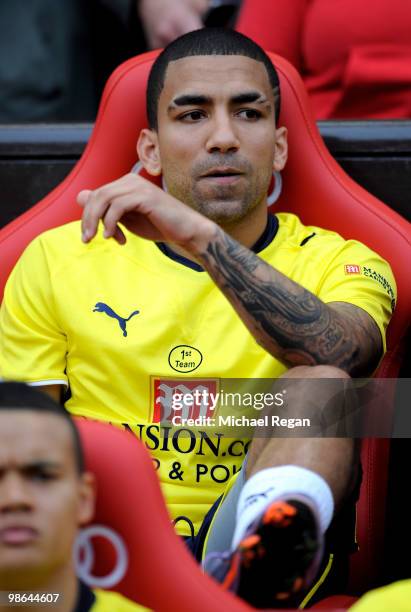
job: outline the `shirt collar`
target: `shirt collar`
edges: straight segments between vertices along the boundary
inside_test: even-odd
[[[267,223],[265,229],[262,234],[251,248],[250,250],[255,253],[259,253],[271,243],[277,234],[279,223],[277,217],[271,214],[268,214]],[[162,242],[157,242],[156,245],[162,253],[174,261],[198,272],[204,272],[204,269],[198,264],[172,250],[169,246]]]

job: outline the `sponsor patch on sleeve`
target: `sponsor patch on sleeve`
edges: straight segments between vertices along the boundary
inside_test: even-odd
[[[347,264],[345,265],[344,266],[344,270],[345,274],[349,275],[354,274],[361,274],[361,266],[354,264]]]
[[[393,288],[390,283],[383,275],[376,271],[364,265],[362,266],[355,264],[344,264],[344,271],[345,275],[360,275],[364,277],[370,278],[380,284],[384,289],[391,299],[391,308],[393,312],[396,302],[395,297],[395,293]]]
[[[392,312],[395,308],[396,303],[394,290],[389,282],[383,275],[368,267],[364,266],[363,269],[363,274],[364,276],[372,279],[380,284],[384,289],[391,299],[391,306]]]

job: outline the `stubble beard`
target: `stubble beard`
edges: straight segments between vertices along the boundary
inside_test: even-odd
[[[209,219],[222,226],[229,226],[243,220],[266,199],[268,187],[261,188],[261,184],[265,185],[266,181],[256,179],[237,195],[235,193],[235,187],[227,186],[216,186],[212,188],[213,193],[205,195],[196,181],[190,182],[186,181],[178,186],[173,185],[169,192],[175,197],[191,208],[199,212]]]

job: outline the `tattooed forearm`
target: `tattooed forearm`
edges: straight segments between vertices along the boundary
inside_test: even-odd
[[[274,356],[290,366],[300,365],[333,364],[356,376],[369,375],[377,365],[382,349],[381,337],[377,325],[366,312],[349,304],[338,303],[327,305],[310,292],[267,264],[252,252],[218,229],[214,239],[210,241],[205,251],[200,254],[201,263],[232,304],[259,344]]]

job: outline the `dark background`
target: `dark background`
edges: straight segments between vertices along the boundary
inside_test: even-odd
[[[92,130],[92,124],[47,124],[41,125],[0,125],[0,183],[1,187],[0,210],[0,227],[9,222],[37,202],[52,189],[62,181],[80,157]],[[355,121],[345,122],[329,121],[319,122],[320,131],[331,153],[352,178],[403,216],[411,221],[411,121]]]

